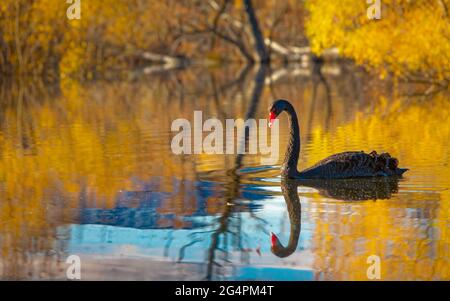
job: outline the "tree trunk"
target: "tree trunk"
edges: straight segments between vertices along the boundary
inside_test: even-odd
[[[259,57],[260,63],[268,63],[270,59],[268,53],[267,49],[266,49],[263,35],[260,29],[258,21],[252,4],[251,0],[244,0],[245,8],[251,28],[253,36],[254,44],[255,49]]]

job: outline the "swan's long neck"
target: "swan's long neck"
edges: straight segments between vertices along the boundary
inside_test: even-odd
[[[289,216],[290,226],[290,235],[288,245],[285,247],[281,244],[275,247],[272,251],[276,256],[281,257],[286,257],[290,255],[296,251],[300,235],[301,227],[301,204],[298,196],[297,187],[296,183],[291,183],[287,185],[282,185],[282,189],[283,193],[286,203]]]
[[[299,173],[297,170],[297,165],[299,156],[300,148],[300,134],[298,120],[295,110],[292,105],[288,103],[285,110],[288,114],[289,130],[289,139],[283,163],[281,168],[281,172],[283,176],[295,177],[299,175]]]
[[[289,212],[290,226],[290,233],[288,245],[285,247],[282,245],[277,246],[279,247],[274,248],[273,253],[279,257],[285,257],[289,256],[295,252],[297,248],[300,235],[301,228],[300,217],[300,209],[296,209]],[[292,216],[291,212],[295,212],[297,214],[296,216]]]

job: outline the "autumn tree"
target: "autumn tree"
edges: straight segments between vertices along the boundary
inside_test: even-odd
[[[450,33],[449,4],[448,0],[420,0],[416,1],[396,0],[383,0],[381,7],[381,18],[377,20],[368,19],[367,12],[369,5],[364,1],[343,0],[339,1],[322,1],[306,1],[306,7],[309,13],[306,30],[313,51],[319,54],[326,49],[332,47],[337,47],[341,55],[354,59],[358,63],[378,70],[383,75],[390,71],[395,75],[411,80],[419,80],[432,82],[438,84],[447,84],[450,77]]]

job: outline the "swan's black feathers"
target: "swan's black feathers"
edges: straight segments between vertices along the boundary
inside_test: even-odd
[[[398,160],[392,157],[387,153],[378,154],[374,151],[368,154],[362,151],[352,151],[348,152],[344,152],[332,155],[322,160],[313,166],[299,173],[302,178],[347,178],[364,177],[401,175],[408,169],[402,169],[398,168]]]

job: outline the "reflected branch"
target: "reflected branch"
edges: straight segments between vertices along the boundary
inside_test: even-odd
[[[217,265],[216,259],[216,252],[219,247],[220,235],[231,232],[228,228],[233,213],[236,207],[235,205],[235,201],[238,197],[240,193],[240,176],[238,172],[242,165],[244,154],[238,154],[235,160],[234,167],[227,172],[228,176],[230,180],[227,184],[227,189],[225,195],[225,208],[224,212],[218,221],[219,225],[218,229],[212,234],[210,247],[208,253],[208,262],[206,276],[206,280],[211,280],[213,276],[213,266]],[[250,103],[246,115],[246,119],[253,118],[255,115],[261,96],[263,90],[267,68],[264,64],[259,67],[254,79],[254,87],[251,94]],[[248,143],[248,134],[247,127],[243,137],[238,137],[238,139],[244,139],[246,147]],[[240,237],[241,235],[241,229],[239,229],[239,233],[235,233],[239,241],[241,241]]]

